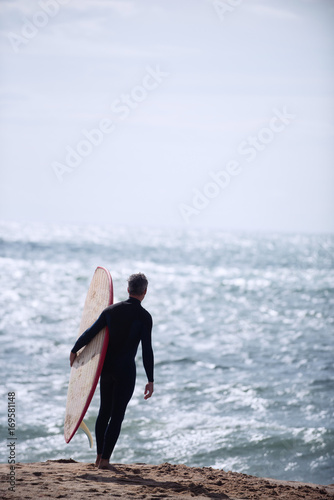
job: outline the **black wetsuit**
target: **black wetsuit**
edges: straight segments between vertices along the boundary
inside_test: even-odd
[[[136,371],[135,358],[140,340],[141,342],[144,368],[149,382],[153,382],[153,353],[151,341],[152,317],[141,305],[140,301],[132,296],[127,300],[107,307],[101,314],[95,323],[80,336],[73,347],[72,352],[76,353],[79,349],[88,344],[106,325],[109,331],[109,342],[100,380],[100,408],[95,427],[97,446],[97,454],[102,455],[102,459],[109,459],[119,436],[127,405],[133,394],[136,377]]]

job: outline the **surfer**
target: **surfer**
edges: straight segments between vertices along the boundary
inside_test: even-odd
[[[154,360],[151,340],[152,322],[152,316],[140,305],[147,292],[148,281],[143,273],[132,274],[128,279],[128,287],[129,299],[112,305],[104,310],[94,324],[90,327],[79,337],[70,353],[70,365],[72,365],[77,355],[77,351],[86,345],[107,325],[109,332],[109,342],[100,380],[100,407],[95,427],[97,450],[96,466],[101,469],[112,469],[109,461],[119,436],[126,409],[134,391],[136,376],[136,369],[135,358],[139,344],[141,341],[143,362],[148,381],[143,392],[145,401],[152,396],[154,388]]]

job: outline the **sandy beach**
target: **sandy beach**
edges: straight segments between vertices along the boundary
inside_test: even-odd
[[[166,463],[158,465],[136,464],[114,464],[114,471],[98,470],[93,463],[80,463],[68,458],[37,463],[16,463],[15,468],[15,487],[15,491],[9,491],[9,464],[0,464],[1,486],[1,499],[32,499],[66,498],[75,500],[108,498],[109,499],[127,498],[132,499],[199,499],[222,499],[239,500],[244,499],[257,500],[282,499],[296,500],[305,499],[334,499],[334,485],[326,486],[289,481],[282,481],[204,467],[191,467]]]

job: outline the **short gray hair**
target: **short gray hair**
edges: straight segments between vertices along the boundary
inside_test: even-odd
[[[143,273],[138,273],[136,274],[132,274],[128,279],[128,285],[129,293],[135,295],[142,295],[146,290],[148,285],[148,281],[146,277]]]

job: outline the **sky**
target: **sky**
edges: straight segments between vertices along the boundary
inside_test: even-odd
[[[334,153],[333,95],[334,91],[334,1],[324,0],[0,0],[1,117],[0,122],[0,218],[4,220],[67,223],[196,228],[218,228],[222,230],[332,233],[334,229]]]

